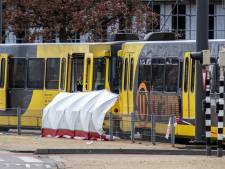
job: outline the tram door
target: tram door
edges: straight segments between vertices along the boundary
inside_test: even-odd
[[[72,53],[71,64],[71,92],[83,91],[83,79],[84,63],[84,54],[80,54],[74,53],[73,55]]]
[[[196,66],[195,61],[194,61],[190,58],[190,54],[188,51],[186,54],[185,52],[183,67],[183,76],[182,95],[182,102],[183,118],[186,119],[193,119],[195,118],[196,106],[195,100],[196,94],[195,87],[196,89]]]
[[[84,71],[83,78],[83,91],[90,91],[92,90],[93,78],[92,79],[93,75],[93,54],[91,53],[87,53],[85,54],[84,65],[84,69],[83,73]]]
[[[133,87],[134,65],[134,60],[132,54],[133,53],[125,53],[123,71],[123,86],[122,92],[123,90],[122,101],[123,112],[128,114],[132,112],[133,110]]]
[[[6,110],[7,106],[7,97],[6,99],[7,95],[7,71],[8,55],[6,54],[0,54],[0,110]]]

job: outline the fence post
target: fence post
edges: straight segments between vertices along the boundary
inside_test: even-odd
[[[131,113],[131,141],[134,142],[135,141],[134,139],[135,127],[135,123],[134,125],[135,121],[135,114],[133,113]]]
[[[156,145],[155,140],[155,119],[154,115],[151,115],[151,140],[153,145]]]
[[[171,144],[173,148],[175,145],[175,126],[174,125],[175,121],[175,117],[173,114],[171,117],[171,122],[170,126],[171,130]]]
[[[21,135],[21,117],[22,111],[21,113],[21,108],[17,108],[17,131],[18,135]]]
[[[109,133],[110,137],[109,140],[112,141],[113,141],[113,116],[111,111],[109,114]]]

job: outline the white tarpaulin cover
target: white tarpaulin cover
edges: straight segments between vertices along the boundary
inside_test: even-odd
[[[84,92],[68,93],[64,92],[59,94],[45,107],[43,111],[42,122],[42,136],[63,137],[79,138],[86,139],[90,139],[105,138],[103,130],[103,123],[105,116],[106,112],[114,105],[118,97],[118,95],[112,93],[105,90],[100,91]]]

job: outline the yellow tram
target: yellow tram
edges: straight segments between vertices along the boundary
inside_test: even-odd
[[[122,131],[130,131],[130,115],[133,111],[137,118],[138,123],[135,123],[135,127],[141,129],[147,129],[151,127],[151,124],[149,118],[152,115],[163,117],[164,116],[176,115],[178,122],[176,126],[176,136],[182,137],[193,138],[195,135],[195,117],[197,110],[202,108],[202,104],[197,104],[196,99],[198,92],[205,92],[200,90],[205,81],[201,78],[206,74],[200,74],[199,69],[196,64],[197,63],[190,58],[190,51],[195,51],[195,41],[169,41],[145,42],[128,42],[123,44],[122,49],[117,53],[122,60],[120,85],[118,105],[119,105],[120,115],[129,115],[127,116],[122,116],[120,127]],[[224,40],[213,40],[208,42],[212,57],[218,57],[219,51],[223,49],[225,42]],[[168,121],[156,124],[156,129],[158,133],[165,134],[166,129],[168,126]],[[214,112],[212,124],[212,136],[216,138],[216,127],[217,126],[216,115]]]
[[[152,115],[165,116],[175,115],[182,121],[176,125],[176,135],[182,137],[194,137],[195,133],[195,117],[196,111],[201,105],[196,104],[196,95],[202,84],[202,76],[198,71],[197,67],[190,57],[190,51],[195,51],[195,41],[144,41],[142,42],[119,42],[97,43],[57,44],[24,44],[0,45],[0,126],[9,128],[17,126],[17,108],[21,108],[21,125],[25,128],[32,128],[41,127],[41,117],[43,108],[60,92],[64,91],[69,92],[99,90],[106,89],[119,94],[118,100],[110,111],[116,117],[121,120],[119,121],[120,130],[126,132],[130,131],[130,126],[129,122],[131,112],[135,113],[139,122],[135,124],[138,129],[149,129],[150,127],[148,116]],[[217,57],[219,52],[225,45],[225,40],[211,40],[209,44],[212,57]],[[167,123],[158,123],[156,127],[159,133],[164,133]],[[104,124],[104,128],[109,128],[107,118]],[[217,133],[214,127],[212,133]],[[214,117],[213,126],[216,122]]]
[[[75,44],[22,44],[0,45],[0,91],[0,127],[5,128],[17,127],[17,119],[18,107],[22,113],[21,122],[22,127],[31,128],[41,127],[41,116],[43,108],[60,92],[65,91],[70,92],[94,90],[109,89],[108,76],[107,76],[110,64],[109,63],[109,57],[113,43],[79,43]]]

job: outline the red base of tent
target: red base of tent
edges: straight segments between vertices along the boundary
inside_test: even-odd
[[[57,137],[61,137],[68,136],[72,138],[77,137],[81,137],[87,140],[95,140],[100,139],[107,140],[105,135],[100,135],[97,133],[93,132],[77,131],[73,131],[64,129],[60,129],[56,130],[52,129],[43,128],[41,132],[42,133],[42,137],[48,137],[46,136]]]

